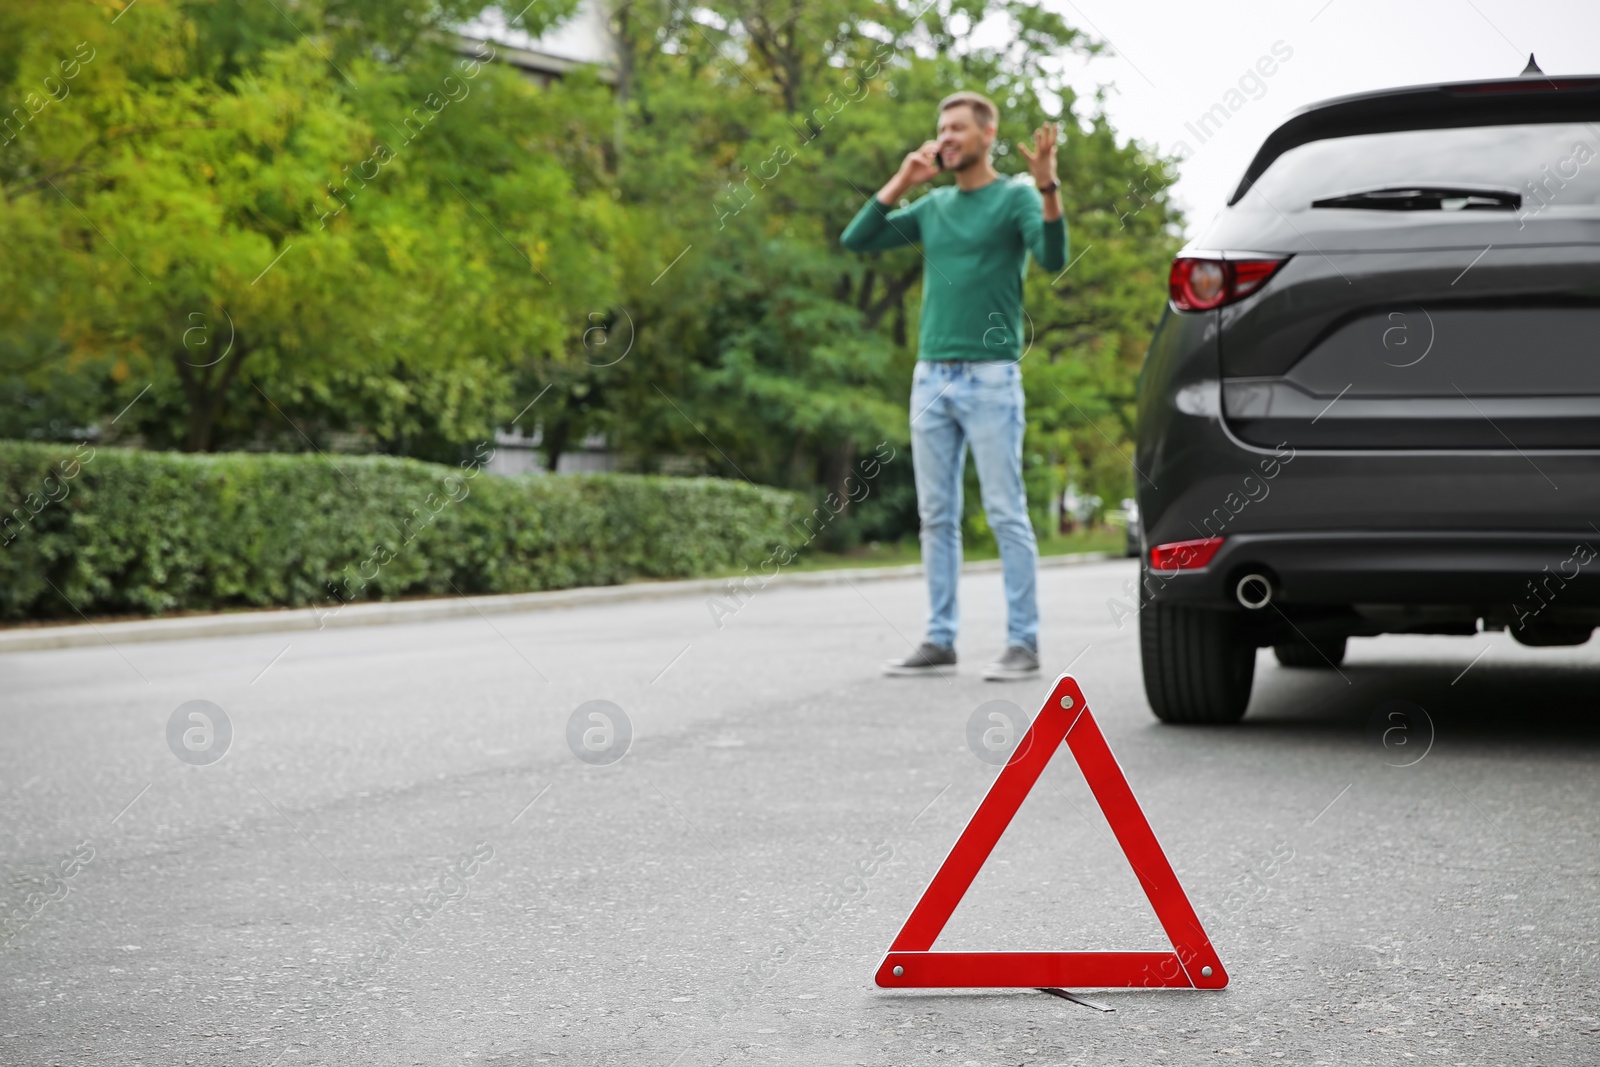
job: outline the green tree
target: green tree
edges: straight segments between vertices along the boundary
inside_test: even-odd
[[[66,94],[0,149],[0,230],[12,283],[29,298],[0,312],[20,342],[0,353],[12,396],[48,395],[64,371],[100,383],[66,396],[65,420],[82,425],[140,398],[114,429],[190,450],[257,444],[299,448],[336,430],[363,432],[387,450],[442,455],[489,434],[519,406],[510,386],[519,369],[568,359],[573,303],[612,303],[613,280],[605,251],[619,211],[603,184],[601,154],[571,133],[603,127],[608,95],[592,76],[576,78],[558,94],[544,93],[502,64],[454,54],[436,28],[483,4],[301,4],[274,21],[248,5],[146,1],[110,21],[105,5],[28,3],[7,10],[3,39],[23,42],[24,53],[11,55],[4,99],[19,101],[78,40],[90,50]]]
[[[837,237],[863,202],[933,128],[937,101],[958,88],[985,91],[1002,109],[997,167],[1021,171],[1012,146],[1045,120],[1066,125],[1060,161],[1074,260],[1057,278],[1029,272],[1028,481],[1039,515],[1068,478],[1113,500],[1131,486],[1132,395],[1141,353],[1163,303],[1162,276],[1180,223],[1165,199],[1174,164],[1116,136],[1094,101],[1078,101],[1055,70],[1061,55],[1091,56],[1103,46],[1033,0],[709,0],[612,0],[618,59],[613,72],[578,71],[545,89],[500,62],[459,55],[449,29],[486,9],[481,0],[302,0],[290,6],[226,0],[13,0],[0,15],[0,191],[0,361],[0,434],[60,439],[88,430],[186,449],[363,447],[435,459],[454,458],[500,426],[539,427],[548,464],[597,431],[636,469],[696,469],[845,499],[848,478],[883,442],[898,450],[865,502],[845,504],[825,535],[836,543],[914,532],[906,411],[924,262],[911,248],[866,258],[844,253]],[[524,9],[519,24],[536,34],[570,15],[577,0],[547,0]],[[1008,25],[993,47],[969,43],[986,18]]]

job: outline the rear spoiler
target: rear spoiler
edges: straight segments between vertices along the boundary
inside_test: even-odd
[[[1564,77],[1529,76],[1518,78],[1406,87],[1343,97],[1308,106],[1293,114],[1264,141],[1227,204],[1236,204],[1278,157],[1295,147],[1315,141],[1365,134],[1440,128],[1591,121],[1600,120],[1600,76]]]

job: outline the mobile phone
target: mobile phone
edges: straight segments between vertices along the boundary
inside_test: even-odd
[[[936,163],[936,170],[943,171],[943,165],[942,152],[936,149],[935,159]]]

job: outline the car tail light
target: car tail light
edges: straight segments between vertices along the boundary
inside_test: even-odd
[[[1154,546],[1150,552],[1150,566],[1152,570],[1167,571],[1196,570],[1206,567],[1224,543],[1223,536],[1205,539],[1184,541]]]
[[[1174,260],[1169,275],[1169,292],[1172,302],[1181,311],[1197,311],[1210,310],[1240,300],[1261,288],[1289,257],[1231,259],[1209,256],[1179,256]]]

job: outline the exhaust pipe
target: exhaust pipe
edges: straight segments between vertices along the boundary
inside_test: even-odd
[[[1271,602],[1273,589],[1270,579],[1264,575],[1257,573],[1250,573],[1241,578],[1236,587],[1236,598],[1241,606],[1249,610],[1258,610],[1265,607]]]

